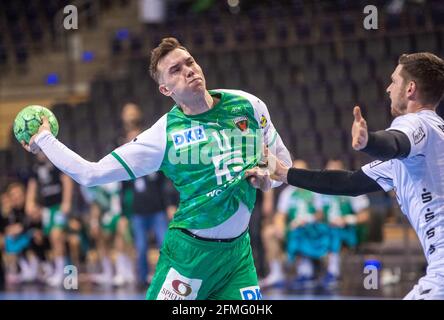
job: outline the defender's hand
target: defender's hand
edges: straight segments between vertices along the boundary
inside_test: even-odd
[[[268,165],[268,169],[270,173],[270,175],[273,180],[280,181],[288,184],[287,179],[287,178],[289,167],[285,164],[272,153],[270,152],[268,148],[265,148],[265,153],[267,160]]]
[[[271,180],[269,171],[267,169],[263,169],[258,167],[256,167],[249,170],[247,170],[245,176],[253,187],[261,190],[265,192],[271,189]]]
[[[360,108],[359,106],[355,106],[354,111],[353,109],[354,121],[352,127],[352,145],[353,149],[357,150],[361,150],[365,148],[367,146],[368,140],[368,135],[367,124],[364,118],[362,117]]]

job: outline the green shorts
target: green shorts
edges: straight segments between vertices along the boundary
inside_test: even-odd
[[[56,228],[61,229],[65,229],[67,223],[67,219],[65,215],[61,210],[60,212],[60,204],[59,204],[43,208],[42,214],[43,214],[42,220],[43,224],[43,230],[46,235],[49,235],[52,230]]]
[[[119,214],[112,214],[114,215],[108,214],[103,214],[101,218],[101,227],[103,231],[113,234],[115,233],[117,229],[117,225],[120,219],[121,215]]]
[[[257,276],[250,244],[250,238],[247,231],[239,237],[230,242],[220,242],[203,240],[194,238],[178,229],[168,229],[154,276],[145,298],[151,300],[249,300],[258,300],[262,298],[258,284]]]

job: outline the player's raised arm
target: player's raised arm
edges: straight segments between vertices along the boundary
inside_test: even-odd
[[[356,105],[353,111],[354,121],[352,127],[352,145],[353,149],[358,150],[364,149],[366,146],[368,142],[368,135],[367,124],[361,113],[360,107]]]
[[[165,115],[149,129],[145,131],[132,141],[118,148],[97,162],[88,161],[67,147],[55,138],[48,129],[49,125],[47,119],[43,119],[43,124],[39,129],[38,133],[31,138],[29,145],[22,143],[25,149],[31,152],[41,149],[42,151],[54,165],[81,185],[90,186],[104,184],[116,181],[128,180],[154,172],[158,170],[163,159],[166,144],[165,127]]]
[[[410,154],[411,145],[408,137],[404,132],[395,129],[391,130],[382,130],[374,132],[368,132],[366,121],[362,116],[360,108],[357,106],[353,109],[354,120],[351,131],[352,135],[352,146],[355,150],[359,150],[368,154],[380,160],[387,160],[396,158],[401,159],[406,157]]]

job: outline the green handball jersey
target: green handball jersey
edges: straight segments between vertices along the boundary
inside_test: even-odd
[[[325,214],[327,222],[332,222],[335,218],[339,217],[343,218],[349,215],[354,215],[365,209],[369,207],[369,200],[366,195],[362,195],[355,197],[344,196],[326,195],[317,195],[321,198],[316,202],[318,205],[318,209],[322,210]]]
[[[290,164],[290,157],[279,136],[271,123],[268,110],[263,102],[255,96],[241,91],[229,90],[211,90],[210,94],[219,98],[219,102],[206,112],[195,115],[186,115],[177,104],[148,130],[144,132],[131,142],[115,150],[112,154],[127,171],[129,177],[134,178],[159,170],[172,180],[180,195],[179,208],[169,226],[171,228],[186,228],[198,235],[215,238],[220,237],[224,238],[239,236],[247,227],[256,197],[255,190],[244,177],[245,170],[255,167],[260,162],[264,143]],[[212,229],[228,221],[227,225],[220,229]],[[203,228],[210,232],[200,233]]]
[[[325,215],[326,222],[329,224],[330,234],[330,252],[336,253],[340,252],[341,247],[344,244],[351,248],[355,246],[366,237],[366,227],[357,225],[357,219],[356,215],[369,207],[369,198],[365,195],[361,195],[356,197],[327,195],[320,195],[321,199],[321,205],[319,209],[322,209]],[[342,227],[334,226],[334,221],[338,218],[342,218],[346,224]]]
[[[114,182],[94,187],[86,191],[89,192],[93,202],[99,206],[101,213],[101,226],[104,231],[112,233],[116,232],[118,222],[121,216],[122,211],[120,194],[121,190],[121,184],[118,182]]]
[[[287,228],[294,220],[307,223],[311,223],[315,221],[315,216],[317,209],[320,205],[320,199],[319,195],[311,191],[296,187],[292,186],[287,186],[282,192],[279,197],[277,208],[279,212],[287,215]]]

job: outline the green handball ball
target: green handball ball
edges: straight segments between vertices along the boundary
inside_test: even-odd
[[[30,105],[21,110],[17,115],[14,121],[13,130],[14,134],[16,138],[19,142],[24,141],[28,144],[32,136],[37,133],[38,130],[42,123],[41,117],[46,116],[49,122],[51,131],[54,136],[57,136],[59,129],[58,121],[53,113],[48,109],[42,106],[36,105]]]

